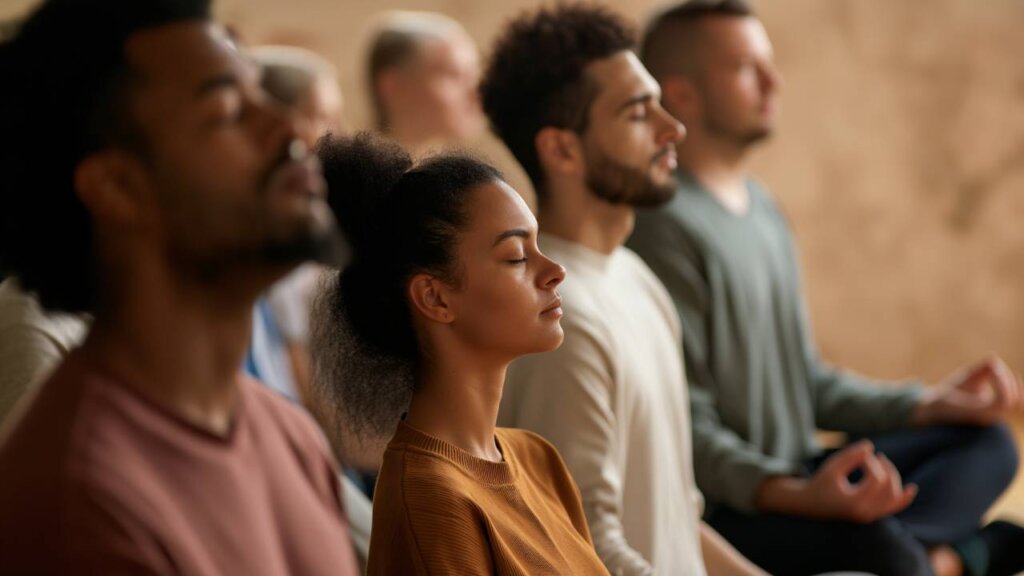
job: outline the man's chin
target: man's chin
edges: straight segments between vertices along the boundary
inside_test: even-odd
[[[639,208],[653,208],[661,206],[669,202],[675,196],[675,187],[670,185],[665,186],[659,186],[648,189],[644,194],[634,197],[630,203],[633,206]]]
[[[667,170],[663,168],[655,168],[648,185],[642,194],[637,197],[633,203],[637,207],[657,207],[663,205],[671,200],[675,196],[677,183],[674,170]]]
[[[749,146],[769,140],[774,134],[774,126],[765,126],[751,131],[743,139],[744,143]]]
[[[271,242],[265,245],[263,252],[263,259],[269,263],[286,265],[291,264],[297,265],[309,261],[340,269],[347,263],[350,252],[347,243],[336,226],[305,231],[286,240]]]
[[[293,221],[286,231],[281,231],[265,244],[262,253],[262,258],[270,263],[277,264],[299,264],[310,261],[337,268],[343,267],[347,262],[350,251],[344,238],[330,209],[324,206],[317,206],[297,221]]]

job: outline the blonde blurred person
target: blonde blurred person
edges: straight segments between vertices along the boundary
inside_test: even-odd
[[[340,87],[337,69],[329,60],[310,50],[292,46],[269,45],[251,48],[250,54],[262,68],[262,86],[268,93],[303,117],[307,141],[315,141],[327,134],[341,134],[348,130],[343,118],[344,100]],[[266,297],[272,320],[284,342],[288,362],[282,362],[292,378],[294,397],[316,413],[320,412],[312,404],[316,400],[310,395],[309,318],[311,305],[322,267],[307,263],[272,287]],[[360,566],[365,568],[369,545],[372,505],[364,493],[346,476],[342,474],[341,481],[352,541]],[[258,333],[261,329],[259,317],[254,324],[254,347],[266,336]],[[342,456],[344,451],[335,446],[335,452]],[[333,441],[337,441],[337,434],[329,434]]]
[[[309,120],[309,128],[315,140],[329,131],[335,133],[348,131],[343,119],[344,99],[340,89],[337,69],[329,60],[314,52],[300,47],[271,45],[251,48],[252,57],[263,67],[262,84],[269,93],[283,103],[294,107]]]
[[[482,135],[486,125],[481,110],[477,90],[480,74],[480,55],[474,42],[459,22],[438,13],[406,11],[390,11],[380,16],[372,30],[367,53],[367,78],[376,129],[400,144],[417,157],[430,150],[473,141]]]
[[[319,266],[310,264],[301,267],[272,287],[265,298],[272,325],[283,341],[283,353],[276,356],[261,343],[273,337],[263,333],[268,320],[257,316],[254,323],[253,354],[258,374],[267,384],[299,402],[308,403],[309,373],[308,335],[309,311],[319,272]],[[328,132],[339,133],[346,130],[342,119],[343,97],[339,86],[337,69],[331,62],[310,50],[291,46],[260,46],[250,49],[250,54],[262,69],[262,84],[265,90],[282,104],[292,108],[303,118],[302,127],[306,141],[313,142]]]

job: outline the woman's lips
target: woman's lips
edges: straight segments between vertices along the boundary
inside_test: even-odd
[[[560,297],[555,299],[555,301],[543,310],[542,309],[541,315],[544,316],[552,315],[553,316],[562,316],[563,312],[561,306],[561,301]]]

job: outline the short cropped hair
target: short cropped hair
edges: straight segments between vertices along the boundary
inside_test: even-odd
[[[738,17],[754,16],[754,12],[749,2],[745,0],[689,0],[671,6],[655,14],[645,27],[640,44],[640,59],[653,77],[660,81],[670,74],[684,72],[692,65],[693,56],[698,52],[698,44],[695,40],[694,25],[706,18],[715,16]]]

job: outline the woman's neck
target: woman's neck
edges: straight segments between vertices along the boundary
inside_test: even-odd
[[[420,376],[406,419],[409,425],[449,443],[479,458],[496,462],[502,461],[502,456],[496,444],[494,435],[507,364],[468,367],[464,362],[446,362],[442,360],[424,368]]]

